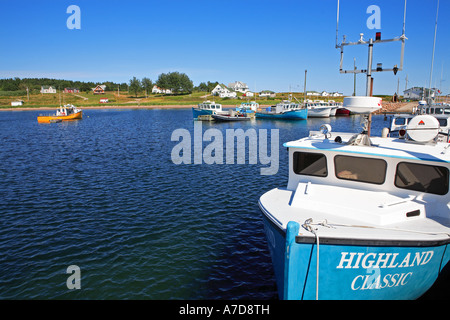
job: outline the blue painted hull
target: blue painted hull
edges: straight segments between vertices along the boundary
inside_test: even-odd
[[[295,110],[277,114],[273,113],[266,113],[256,112],[256,117],[258,118],[288,120],[306,120],[308,116],[308,112],[306,108],[301,110]]]
[[[341,299],[345,300],[416,299],[425,293],[433,284],[442,270],[450,259],[450,249],[447,244],[432,243],[428,246],[402,245],[394,245],[384,246],[379,244],[346,244],[342,241],[331,240],[319,242],[319,252],[318,291],[317,287],[317,245],[314,241],[298,238],[299,224],[295,222],[289,222],[286,233],[278,228],[263,215],[264,227],[273,264],[275,273],[279,297],[286,300],[315,299],[318,293],[318,299],[325,300]]]
[[[213,113],[213,111],[211,110],[205,110],[192,107],[194,108],[192,108],[193,113],[193,117],[195,120],[198,116],[205,115],[212,115]]]

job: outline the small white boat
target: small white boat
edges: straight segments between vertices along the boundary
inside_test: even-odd
[[[320,102],[314,101],[316,102],[306,102],[305,106],[308,110],[308,117],[311,118],[325,118],[330,117],[332,107],[327,105]]]
[[[251,119],[250,116],[247,115],[247,113],[239,112],[232,110],[231,110],[227,113],[213,114],[212,117],[214,120],[219,121],[247,121]]]

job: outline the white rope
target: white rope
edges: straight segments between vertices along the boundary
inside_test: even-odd
[[[319,255],[320,257],[319,248],[320,244],[319,237],[318,233],[316,231],[319,229],[311,227],[313,224],[313,219],[311,218],[305,221],[302,226],[307,230],[314,234],[316,239],[317,247],[316,254],[317,252],[316,261],[316,300],[318,300],[319,294]],[[329,227],[326,220],[324,220],[317,223],[314,223],[315,224],[324,226]]]

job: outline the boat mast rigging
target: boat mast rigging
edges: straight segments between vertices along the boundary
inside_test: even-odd
[[[399,37],[383,40],[381,38],[381,32],[376,32],[375,41],[372,37],[367,41],[363,39],[363,33],[360,33],[360,39],[355,42],[346,42],[346,35],[343,35],[343,41],[338,44],[338,37],[340,1],[338,0],[337,5],[336,39],[335,47],[340,50],[340,73],[354,73],[352,74],[362,73],[366,73],[366,96],[372,96],[372,72],[392,71],[396,75],[398,71],[403,71],[404,50],[406,37],[405,34],[406,8],[407,0],[404,3],[404,9],[402,33]],[[400,60],[399,66],[395,65],[391,68],[383,68],[381,63],[377,64],[376,68],[372,70],[373,52],[373,45],[380,43],[394,42],[397,41],[402,41],[401,47]],[[343,70],[344,46],[352,46],[354,45],[368,45],[368,59],[367,68],[359,70],[355,68],[348,70]],[[367,135],[370,136],[370,131],[372,114],[369,112],[368,121],[368,128]]]
[[[381,32],[377,32],[375,40],[371,37],[367,42],[363,38],[363,33],[360,33],[360,39],[355,42],[346,42],[346,37],[344,34],[342,43],[338,43],[339,14],[340,1],[338,0],[336,31],[336,42],[335,47],[341,49],[340,66],[340,73],[366,73],[366,96],[370,95],[371,80],[371,76],[372,72],[376,72],[391,71],[395,74],[399,71],[403,71],[404,50],[406,37],[405,34],[406,8],[407,0],[405,0],[404,5],[404,13],[402,33],[401,36],[395,38],[382,40],[381,37]],[[395,65],[391,68],[382,68],[381,64],[377,65],[378,68],[372,69],[373,45],[380,43],[394,42],[395,41],[402,41],[401,49],[400,60],[399,66]],[[344,47],[353,45],[368,45],[368,62],[367,69],[356,69],[344,70],[343,67]]]

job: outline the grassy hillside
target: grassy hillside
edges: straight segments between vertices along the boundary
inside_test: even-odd
[[[95,95],[91,92],[74,94],[70,93],[52,94],[42,94],[40,93],[30,94],[28,101],[25,90],[21,93],[12,95],[11,92],[0,92],[0,108],[11,108],[11,101],[23,100],[23,107],[56,107],[60,105],[69,103],[80,107],[87,106],[100,106],[105,105],[99,102],[101,98],[106,98],[109,100],[108,105],[120,106],[135,105],[145,106],[146,105],[195,105],[206,100],[213,100],[224,105],[238,105],[248,99],[242,99],[240,95],[235,99],[214,97],[210,95],[206,96],[206,92],[193,92],[192,94],[174,95],[151,94],[147,97],[143,94],[136,96],[127,92],[120,92],[120,96],[117,92],[106,92],[105,94]],[[288,97],[288,93],[277,93],[276,98],[256,97],[257,102],[263,105],[273,105]],[[302,93],[296,93],[292,95],[302,102]],[[342,101],[342,97],[338,98],[333,98],[333,100]],[[251,98],[248,100],[255,100],[255,98]]]

